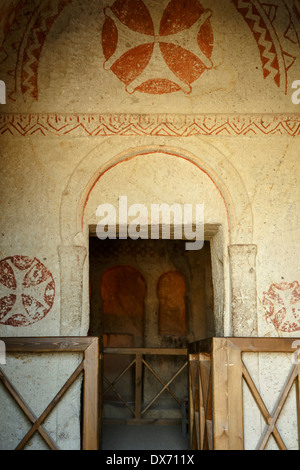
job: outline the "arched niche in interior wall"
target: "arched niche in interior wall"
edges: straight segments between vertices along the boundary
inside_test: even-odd
[[[100,287],[102,302],[102,330],[107,346],[120,347],[124,347],[124,340],[127,338],[131,344],[125,344],[125,346],[139,347],[143,347],[144,331],[144,302],[146,294],[146,283],[143,277],[138,270],[130,266],[113,266],[104,272],[101,281]]]
[[[185,298],[186,294],[186,287],[183,275],[177,271],[170,271],[161,275],[158,281],[157,292],[159,302],[158,323],[159,335],[182,336],[186,336],[187,315],[186,308],[186,302]]]

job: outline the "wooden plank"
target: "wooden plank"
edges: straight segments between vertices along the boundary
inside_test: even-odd
[[[150,418],[134,419],[110,418],[106,418],[108,419],[103,419],[103,424],[124,424],[133,426],[137,425],[157,425],[164,426],[175,425],[180,426],[182,422],[181,419],[175,418]]]
[[[273,337],[269,338],[259,337],[228,337],[227,339],[233,343],[243,352],[272,352],[295,353],[295,347],[293,345],[294,341],[300,338],[283,338]],[[190,353],[194,353],[205,352],[209,353],[212,352],[213,346],[214,341],[219,338],[207,338],[196,342],[189,345],[189,349]]]
[[[195,422],[196,402],[195,404],[196,398],[197,389],[198,361],[198,354],[189,354],[189,427],[190,449],[193,450],[198,450],[196,441],[195,436]]]
[[[198,406],[199,412],[197,416],[199,420],[199,450],[203,450],[204,446],[205,436],[205,427],[206,429],[205,422],[206,418],[205,397],[205,385],[203,382],[203,378],[201,368],[201,352],[198,356],[199,367],[198,368],[198,375],[197,379],[198,383],[197,386],[198,394],[197,392]]]
[[[229,446],[230,450],[244,450],[243,414],[243,400],[242,365],[241,350],[234,344],[229,339],[227,343],[228,351],[228,359],[227,363],[228,373],[228,418],[229,422],[228,426],[229,436]]]
[[[199,398],[200,420],[200,435],[201,449],[207,448],[207,425],[206,421],[207,417],[207,411],[209,391],[210,373],[210,355],[206,353],[199,353]]]
[[[103,429],[102,423],[103,419],[103,390],[104,392],[103,375],[104,368],[103,361],[103,352],[101,352],[102,342],[99,345],[100,354],[99,355],[99,373],[98,371],[99,379],[99,405],[98,418],[99,440],[99,449],[102,449]]]
[[[209,450],[213,450],[213,424],[212,420],[208,420],[206,421],[207,429],[207,449]]]
[[[212,392],[212,378],[211,371],[210,369],[209,380],[209,385],[207,401],[206,418],[206,430],[207,442],[208,450],[213,450],[213,413]]]
[[[204,353],[200,353],[200,370],[202,386],[202,390],[204,402],[205,412],[205,417],[204,440],[202,446],[205,450],[213,448],[212,423],[212,392],[211,369],[211,354]]]
[[[182,349],[164,348],[104,348],[104,351],[103,349],[104,354],[115,354],[130,355],[134,354],[151,355],[168,355],[183,356],[187,356],[188,352],[187,348]]]
[[[300,368],[299,355],[298,357],[298,374],[296,382],[296,391],[297,409],[297,417],[298,435],[298,447],[300,451]]]
[[[201,445],[200,427],[200,418],[199,411],[195,411],[195,429],[194,429],[196,445],[196,450],[202,450]]]
[[[214,450],[229,450],[229,433],[228,429],[229,421],[228,400],[227,396],[228,390],[228,369],[227,364],[228,360],[227,347],[227,338],[213,338],[212,351],[212,377],[213,399],[213,420],[214,434],[213,438],[214,442]]]
[[[292,346],[296,338],[280,338],[276,337],[268,338],[246,337],[240,338],[236,338],[230,337],[229,340],[234,344],[243,352],[270,352],[294,353],[296,348]]]
[[[36,338],[28,337],[2,337],[1,339],[5,344],[7,353],[21,352],[26,353],[58,352],[66,351],[67,352],[81,352],[90,346],[93,338],[89,337],[34,337]]]
[[[99,401],[99,343],[98,338],[94,338],[92,342],[85,352],[84,363],[84,378],[83,401],[83,420],[82,443],[83,450],[98,450],[99,443],[98,438],[98,423]]]
[[[135,418],[137,419],[141,419],[142,415],[142,355],[137,353],[136,358],[135,379]]]

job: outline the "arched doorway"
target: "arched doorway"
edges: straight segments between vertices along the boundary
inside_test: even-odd
[[[210,246],[207,241],[200,253],[186,252],[184,240],[100,240],[96,237],[91,237],[89,250],[90,258],[90,297],[91,313],[89,334],[102,338],[104,351],[103,372],[102,434],[102,441],[105,449],[120,449],[121,445],[127,446],[149,445],[148,449],[163,448],[167,445],[172,445],[176,448],[188,448],[188,439],[186,423],[186,406],[188,394],[188,379],[187,356],[181,354],[188,344],[208,334],[214,335],[212,277],[210,257]],[[138,349],[153,350],[153,355],[145,355],[141,364],[141,411],[139,417],[130,411],[135,411],[135,397],[137,392],[136,375],[136,364],[129,365],[138,358],[133,354]],[[116,348],[133,353],[126,355],[120,354],[109,355],[108,351]],[[159,353],[167,350],[178,351],[180,355],[167,356]],[[161,394],[162,387],[174,378],[165,390]],[[128,370],[118,379],[127,366]],[[133,419],[138,426],[131,426]],[[173,434],[173,443],[168,442]]]
[[[92,314],[92,299],[90,304],[88,297],[88,284],[91,255],[89,251],[88,237],[89,233],[95,234],[95,228],[97,223],[96,210],[99,204],[110,203],[117,207],[120,195],[128,195],[128,203],[143,203],[148,207],[153,203],[165,202],[170,205],[175,201],[184,204],[188,198],[191,204],[205,203],[205,239],[209,244],[212,269],[213,294],[210,299],[209,315],[189,315],[194,303],[188,304],[187,339],[191,341],[215,334],[219,336],[230,334],[233,322],[232,317],[239,315],[240,303],[231,304],[231,293],[249,291],[248,277],[239,275],[248,264],[248,252],[244,254],[244,248],[248,248],[252,238],[253,227],[248,195],[238,173],[227,158],[215,148],[201,141],[197,142],[197,153],[201,158],[194,155],[195,147],[186,141],[185,150],[172,148],[173,142],[164,139],[161,146],[149,145],[149,142],[141,138],[139,147],[124,149],[123,142],[107,142],[87,155],[80,163],[70,178],[62,199],[60,216],[61,239],[62,243],[59,249],[61,268],[61,324],[60,333],[64,335],[87,334],[94,334],[88,327]],[[159,339],[161,345],[169,346],[178,343],[178,339],[171,336],[159,337],[154,322],[146,321],[145,338],[150,348]],[[193,287],[193,299],[196,299],[198,314],[205,302],[201,290]],[[202,275],[196,268],[204,250],[199,250],[197,263],[191,269],[194,281],[200,282]],[[251,307],[255,291],[253,287],[253,293],[243,306],[245,312],[252,312]],[[148,306],[148,296],[155,288],[149,289],[147,283],[147,294],[144,305]],[[237,261],[233,277],[230,271],[230,265]],[[254,275],[249,283],[255,287]],[[176,270],[181,271],[180,266],[175,266]],[[250,322],[242,322],[247,326]],[[145,271],[140,273],[145,277]]]

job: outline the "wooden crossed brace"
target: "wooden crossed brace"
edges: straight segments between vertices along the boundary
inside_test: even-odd
[[[294,365],[284,388],[279,397],[276,408],[271,416],[265,404],[244,363],[242,365],[242,370],[243,376],[246,382],[253,397],[256,402],[261,413],[265,421],[268,425],[263,434],[261,438],[258,446],[258,450],[264,450],[267,444],[271,434],[272,434],[276,442],[281,450],[287,450],[287,449],[281,436],[276,427],[276,424],[285,402],[289,394],[293,384],[298,376],[298,364]]]
[[[7,389],[18,405],[32,424],[32,426],[18,445],[15,450],[22,450],[34,433],[38,431],[51,450],[59,450],[48,434],[45,429],[41,426],[47,417],[51,412],[62,397],[74,382],[77,378],[84,368],[84,361],[82,361],[67,381],[53,399],[38,419],[35,415],[34,415],[15,388],[1,369],[0,370],[0,379],[5,387]]]
[[[142,415],[146,413],[146,412],[153,404],[165,390],[171,395],[178,404],[182,404],[181,403],[177,396],[170,390],[169,386],[173,381],[184,369],[188,365],[188,361],[185,362],[176,373],[172,376],[170,380],[165,384],[159,376],[147,362],[143,359],[141,359],[141,364],[142,362],[160,383],[163,387],[147,405],[142,411]],[[128,370],[135,364],[137,364],[137,360],[135,357],[131,362],[111,383],[107,378],[108,377],[103,376],[104,380],[109,384],[107,388],[103,391],[103,396],[110,390],[112,390],[130,411],[135,417],[135,412],[128,403],[122,396],[115,388],[115,386]]]

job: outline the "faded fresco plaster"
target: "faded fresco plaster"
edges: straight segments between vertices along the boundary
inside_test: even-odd
[[[1,336],[86,335],[89,328],[89,260],[88,243],[89,227],[97,223],[95,208],[103,202],[117,203],[121,189],[131,202],[206,203],[206,237],[211,243],[214,296],[214,319],[219,335],[299,336],[299,183],[299,106],[292,102],[292,83],[300,78],[299,54],[300,8],[298,0],[235,0],[224,2],[213,0],[106,0],[45,0],[41,1],[8,0],[0,9],[0,79],[6,83],[6,105],[0,105],[1,168],[0,325]],[[7,369],[37,414],[42,411],[69,368],[76,364],[76,357],[67,364],[22,357],[9,362]],[[273,409],[293,358],[272,358],[268,356],[249,360],[269,410]],[[72,392],[63,408],[47,424],[61,448],[80,448],[80,388]],[[1,430],[7,437],[1,445],[10,449],[26,430],[25,423],[14,429],[20,415],[7,397],[1,395],[1,409],[5,411]],[[255,448],[257,434],[264,423],[247,394],[247,409],[250,420],[245,429],[248,448]],[[290,448],[297,448],[294,402],[288,402],[280,422]],[[42,378],[51,370],[51,379],[29,381],[36,371]],[[30,448],[43,447],[37,438]]]

